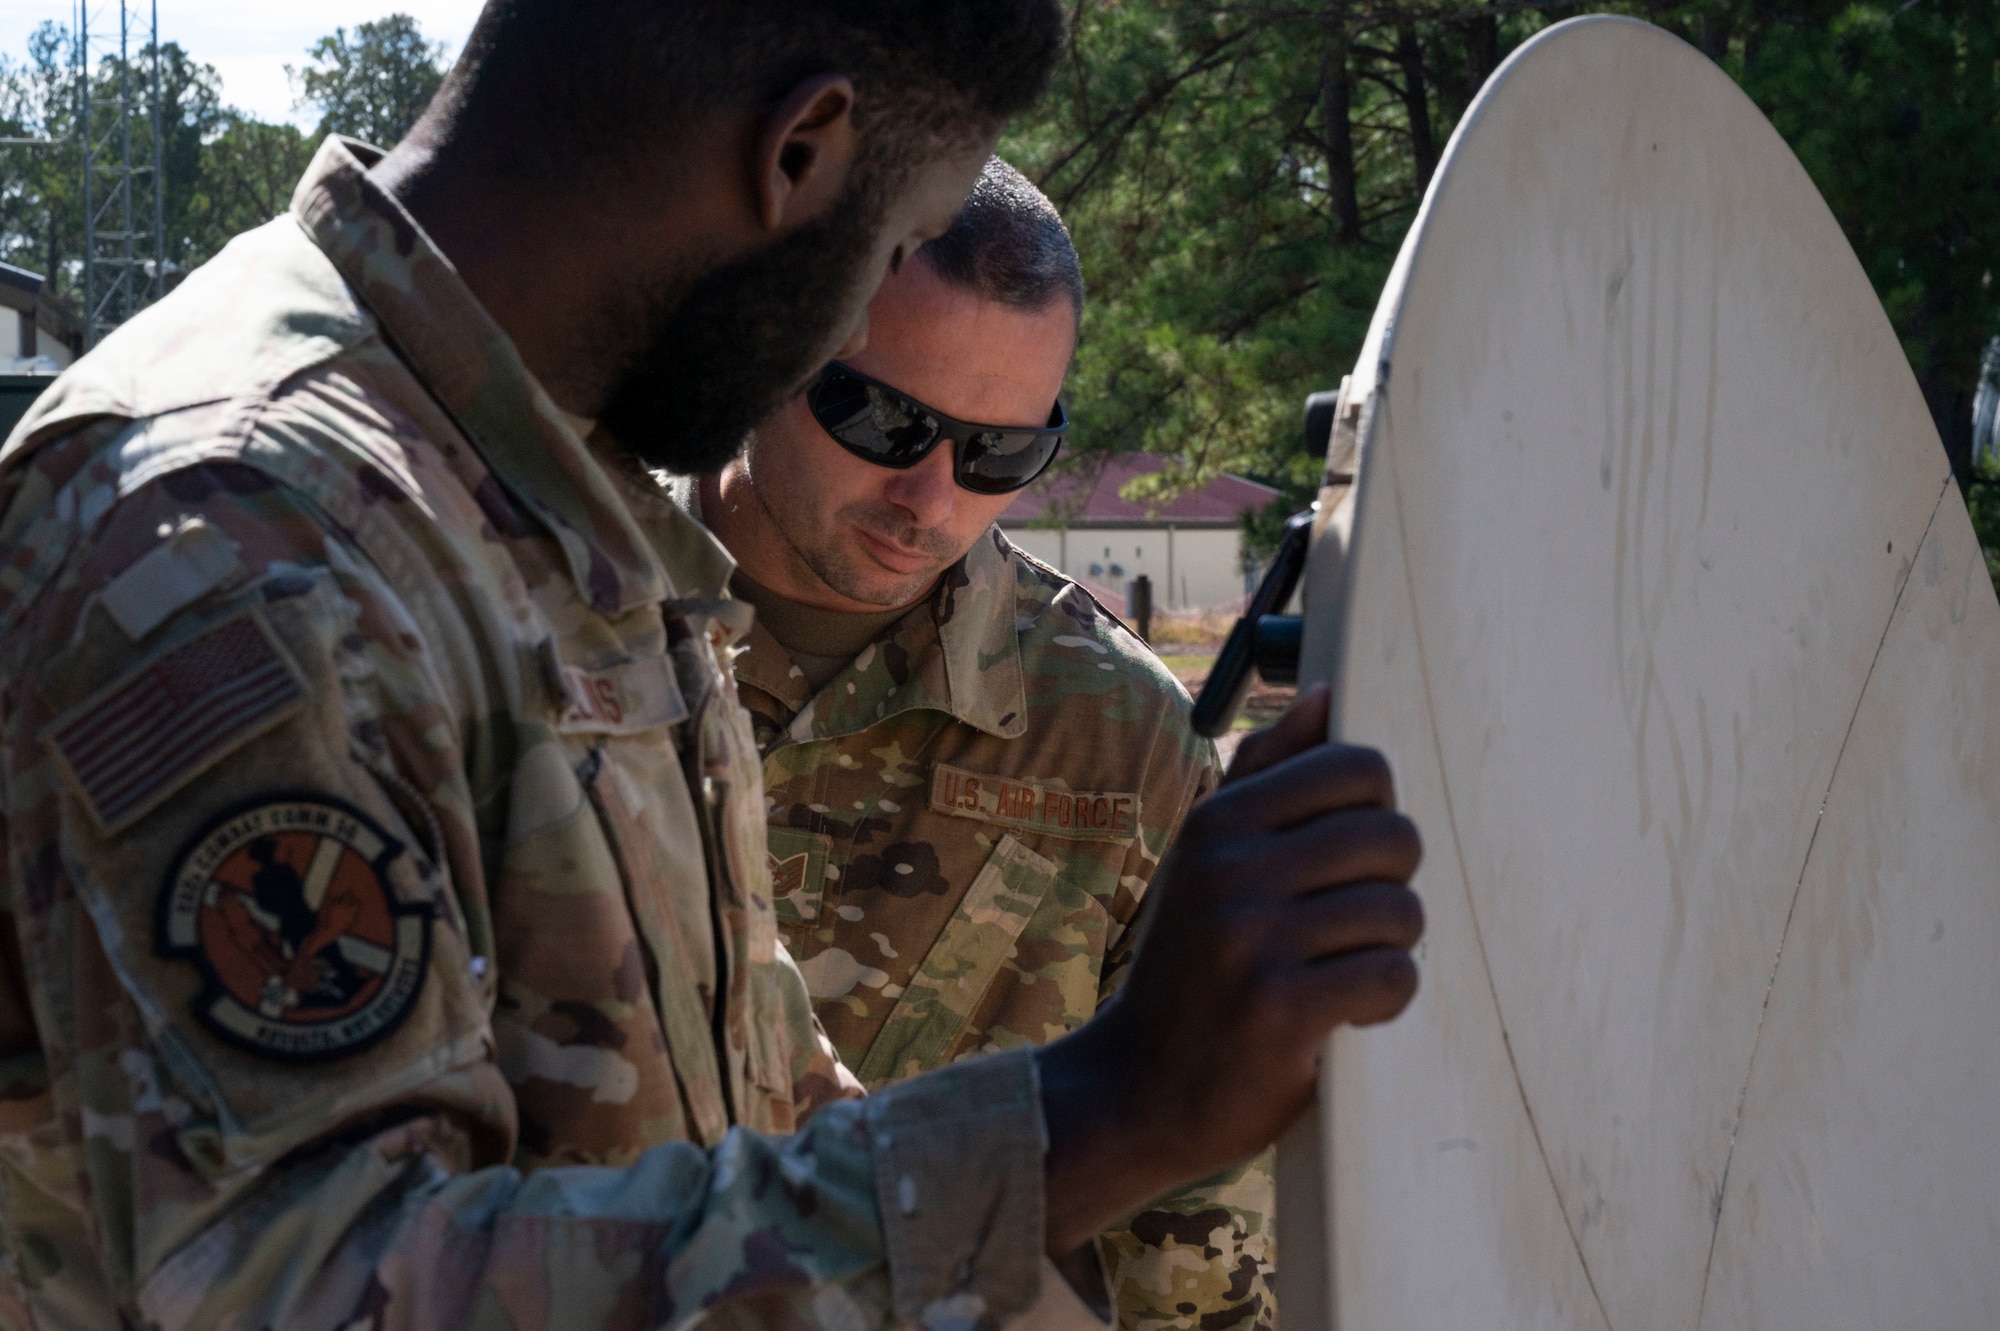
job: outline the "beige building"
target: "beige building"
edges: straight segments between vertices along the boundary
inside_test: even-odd
[[[1182,610],[1228,606],[1244,597],[1248,575],[1243,556],[1241,525],[1243,513],[1263,509],[1279,494],[1274,488],[1225,474],[1155,510],[1124,498],[1121,491],[1131,480],[1163,470],[1170,460],[1153,454],[1115,455],[1094,471],[1047,476],[1025,491],[1003,515],[999,524],[1014,544],[1091,589],[1115,609],[1123,607],[1127,584],[1143,574],[1151,579],[1157,609]]]
[[[44,278],[38,274],[0,262],[0,374],[56,373],[73,362],[81,352],[82,330],[78,318],[44,294]]]

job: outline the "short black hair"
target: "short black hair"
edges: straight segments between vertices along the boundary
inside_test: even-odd
[[[617,160],[709,111],[729,107],[770,107],[806,78],[825,73],[845,74],[856,87],[855,119],[869,159],[918,157],[976,142],[1039,98],[1065,41],[1061,0],[489,0],[439,95],[440,108],[455,120],[504,125],[508,160],[490,165],[518,183],[533,185],[571,180],[600,162]]]
[[[926,243],[916,252],[949,284],[986,299],[1027,311],[1043,310],[1059,296],[1066,296],[1080,321],[1084,300],[1084,286],[1077,252],[1059,212],[1043,192],[1017,170],[997,156],[987,162],[960,215],[948,231]]]

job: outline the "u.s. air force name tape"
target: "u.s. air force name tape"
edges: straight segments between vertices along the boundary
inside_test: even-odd
[[[1138,834],[1142,800],[1137,792],[1071,790],[1054,784],[969,771],[941,763],[934,766],[929,805],[935,811],[1032,832],[1071,838],[1128,842]]]

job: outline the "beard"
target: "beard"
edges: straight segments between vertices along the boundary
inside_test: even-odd
[[[647,467],[683,475],[718,471],[739,452],[752,427],[805,387],[832,352],[842,318],[856,309],[854,299],[875,245],[884,209],[880,191],[857,179],[827,216],[756,252],[704,274],[675,298],[657,297],[643,303],[634,319],[637,349],[614,382],[600,419],[619,446]]]
[[[799,564],[830,589],[855,602],[890,609],[912,604],[935,584],[942,571],[966,553],[946,530],[913,526],[902,509],[881,500],[857,500],[829,514],[811,476],[801,468],[759,464],[764,461],[754,436],[745,460],[752,494]],[[896,574],[857,556],[849,547],[848,532],[855,527],[931,557],[934,566],[912,574]]]

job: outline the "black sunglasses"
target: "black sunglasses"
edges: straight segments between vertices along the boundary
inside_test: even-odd
[[[1054,405],[1048,425],[1040,429],[976,424],[951,417],[890,386],[837,362],[828,364],[807,391],[807,405],[819,425],[850,453],[876,465],[903,470],[923,461],[943,438],[955,439],[954,480],[971,492],[993,495],[1015,492],[1030,484],[1054,459],[1064,440],[1069,423],[1060,400]]]

